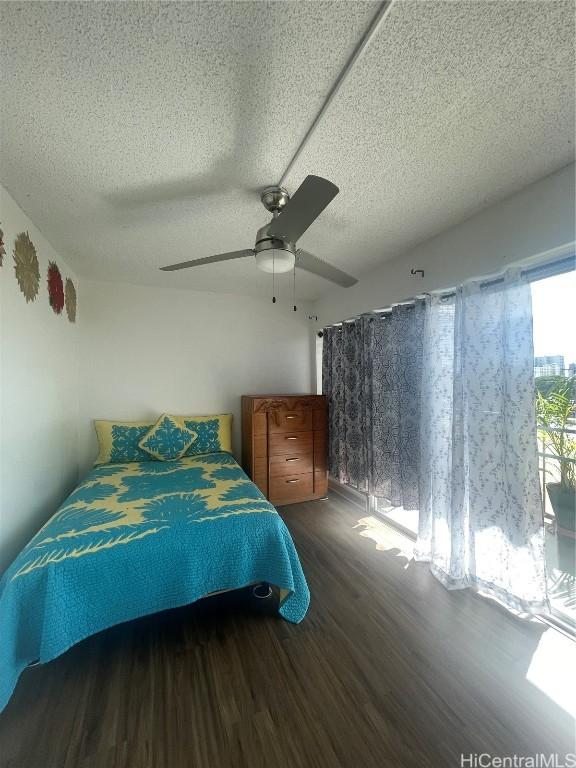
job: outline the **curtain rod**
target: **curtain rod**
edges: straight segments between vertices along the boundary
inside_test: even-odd
[[[542,279],[575,270],[575,254],[520,270],[520,276],[527,278],[529,282],[535,282]],[[443,291],[435,291],[434,293],[424,292],[415,296],[393,304],[387,307],[373,310],[348,318],[340,322],[326,325],[325,328],[341,326],[345,323],[352,323],[363,317],[377,314],[385,316],[391,313],[395,306],[414,306],[417,301],[423,301],[427,296],[436,295],[443,301],[456,296],[456,289],[447,289]],[[500,275],[481,282],[479,287],[482,289],[499,284],[504,281],[504,276]]]

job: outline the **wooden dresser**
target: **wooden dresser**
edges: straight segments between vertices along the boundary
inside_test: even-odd
[[[273,504],[277,506],[320,498],[327,494],[327,409],[326,398],[321,395],[243,395],[242,400],[242,465],[247,474]]]

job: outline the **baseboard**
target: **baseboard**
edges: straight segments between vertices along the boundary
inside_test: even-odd
[[[368,497],[360,492],[329,477],[328,484],[329,490],[339,495],[344,498],[349,502],[360,508],[364,511],[367,511]]]

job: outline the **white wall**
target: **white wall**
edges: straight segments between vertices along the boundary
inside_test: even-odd
[[[346,289],[335,288],[314,305],[313,311],[318,317],[317,327],[340,321],[363,312],[385,307],[423,292],[453,287],[470,278],[487,275],[515,262],[558,248],[575,240],[575,217],[574,164],[559,171],[529,186],[520,192],[491,207],[362,276],[354,287]],[[410,274],[411,267],[425,269],[425,279]]]
[[[139,419],[156,417],[160,412],[191,413],[233,412],[236,455],[240,453],[240,395],[244,393],[287,392],[313,392],[313,351],[310,339],[309,306],[304,305],[294,314],[288,296],[280,296],[280,303],[273,305],[270,299],[89,281],[79,281],[5,190],[0,187],[0,226],[3,230],[6,253],[0,272],[0,572],[61,503],[96,457],[96,442],[92,424],[93,418]],[[14,275],[12,252],[16,234],[27,230],[37,249],[41,278],[37,300],[27,304]],[[47,266],[52,259],[59,265],[63,278],[72,277],[78,292],[78,315],[76,324],[69,323],[65,311],[58,317],[48,305]]]
[[[179,414],[234,413],[235,453],[240,454],[240,395],[254,393],[292,393],[313,391],[309,307],[303,306],[294,314],[288,301],[273,305],[270,299],[89,281],[82,281],[82,326],[80,424],[82,469],[87,468],[96,457],[96,442],[92,425],[93,418],[137,420],[156,417],[163,411]]]
[[[76,326],[69,323],[65,315],[56,316],[47,303],[46,272],[49,259],[57,261],[64,276],[75,277],[9,196],[0,188],[0,225],[4,231],[7,252],[0,275],[0,570],[60,503],[93,460],[97,449],[91,421],[95,418],[139,419],[156,417],[162,410],[178,413],[234,412],[235,419],[235,450],[239,452],[240,394],[256,392],[314,392],[315,335],[310,333],[309,306],[291,313],[289,300],[273,306],[269,299],[88,281],[78,284],[79,312]],[[333,290],[313,307],[320,326],[427,291],[450,287],[470,277],[492,273],[511,263],[574,241],[574,169],[571,165],[362,277],[357,287]],[[16,233],[27,229],[37,247],[41,268],[41,291],[36,301],[27,305],[14,277],[11,251]],[[425,280],[410,276],[410,267],[425,268]]]
[[[82,294],[75,276],[4,189],[0,186],[0,227],[3,231],[6,252],[0,272],[0,571],[52,513],[77,482],[78,472],[77,450],[78,400],[78,356]],[[14,271],[13,250],[16,234],[27,230],[37,250],[40,269],[40,285],[36,300],[28,304],[19,288]],[[50,259],[57,263],[64,279],[71,276],[77,289],[79,309],[76,324],[69,323],[65,309],[58,317],[49,306],[47,286],[47,269]]]

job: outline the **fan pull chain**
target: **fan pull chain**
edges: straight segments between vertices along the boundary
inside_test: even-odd
[[[275,252],[274,250],[272,252],[273,256],[273,260],[272,281],[272,291],[273,295],[272,300],[273,303],[276,303],[275,288]]]
[[[293,274],[293,311],[296,312],[297,310],[295,293],[296,291],[296,266],[294,263]]]

